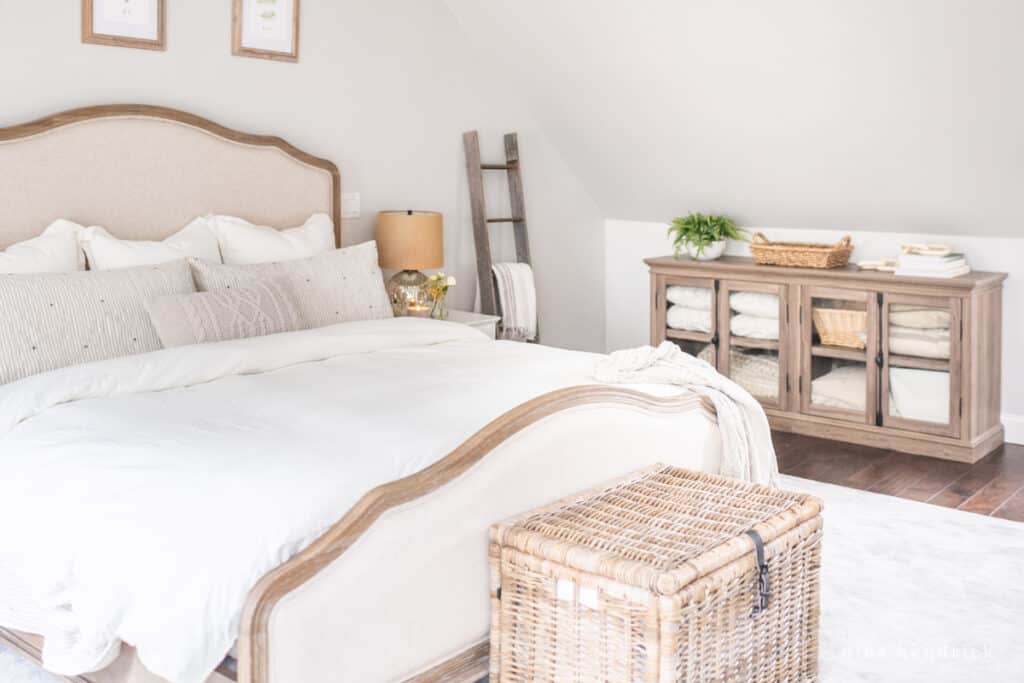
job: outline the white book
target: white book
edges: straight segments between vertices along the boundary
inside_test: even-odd
[[[942,278],[944,279],[953,278],[970,273],[972,268],[965,264],[958,268],[947,270],[937,270],[899,267],[895,272],[896,276],[911,277]]]
[[[926,270],[939,271],[959,269],[967,264],[965,257],[961,254],[955,254],[948,257],[932,257],[913,255],[900,255],[898,262],[900,267],[918,270]]]
[[[922,254],[900,254],[899,259],[908,263],[930,263],[951,262],[965,259],[964,253],[951,253],[946,255],[941,256]]]

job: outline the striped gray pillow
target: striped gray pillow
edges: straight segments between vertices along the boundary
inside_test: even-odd
[[[147,303],[147,309],[164,347],[170,347],[254,337],[304,329],[305,325],[288,285],[280,280],[262,281],[224,290],[159,297]]]
[[[193,292],[195,288],[188,263],[183,260],[157,265],[106,271],[23,275],[0,275],[0,385],[37,374],[72,365],[159,350],[161,344],[144,304],[156,296]]]

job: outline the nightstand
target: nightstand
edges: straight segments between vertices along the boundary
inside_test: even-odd
[[[496,316],[457,310],[449,310],[447,321],[463,324],[478,329],[486,334],[492,339],[496,338],[496,333],[497,325],[501,318]]]

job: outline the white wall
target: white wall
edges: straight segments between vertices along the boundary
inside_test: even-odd
[[[603,348],[603,301],[592,293],[601,290],[603,240],[599,239],[603,216],[518,97],[511,97],[502,76],[468,42],[458,22],[442,0],[309,0],[302,3],[301,52],[298,65],[230,56],[231,3],[226,0],[168,0],[166,53],[82,44],[80,40],[80,3],[76,0],[37,0],[30,2],[1,2],[0,41],[0,126],[19,123],[68,108],[118,102],[159,104],[193,112],[244,131],[279,135],[306,151],[331,159],[341,168],[343,191],[362,193],[362,218],[344,223],[343,240],[349,244],[372,238],[374,214],[380,209],[413,208],[440,210],[445,214],[447,267],[461,282],[452,294],[455,307],[471,306],[475,292],[475,262],[461,132],[478,127],[488,158],[503,156],[502,133],[519,131],[531,238],[540,294],[540,322],[546,343],[586,349]],[[507,214],[507,196],[497,178],[490,182],[493,215]],[[508,246],[499,245],[499,254],[510,254]]]
[[[660,221],[687,211],[726,212],[745,225],[1018,236],[1024,216],[1020,123],[1024,116],[1024,40],[1024,2],[1017,0],[721,0],[714,2],[670,0],[447,0],[470,34],[509,70],[510,90],[530,99],[545,128],[608,217]]]
[[[965,253],[973,269],[1008,272],[1010,276],[1004,283],[1003,340],[1003,419],[1009,442],[1024,443],[1024,358],[1019,345],[1024,337],[1024,313],[1020,304],[1024,299],[1024,238],[991,238],[948,235],[890,234],[820,230],[768,229],[756,228],[765,231],[771,239],[816,242],[835,242],[845,234],[851,234],[855,245],[854,261],[895,256],[899,251],[899,245],[906,242],[946,243]],[[608,351],[649,343],[649,280],[644,258],[672,253],[666,235],[666,224],[640,221],[607,220],[605,224],[606,316]],[[746,244],[731,243],[728,254],[747,255]]]

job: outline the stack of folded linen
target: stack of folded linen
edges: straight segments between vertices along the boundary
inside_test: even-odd
[[[889,351],[893,354],[938,359],[948,359],[950,355],[950,327],[951,317],[949,311],[940,309],[907,305],[892,305],[889,312]]]
[[[677,286],[669,286],[666,291],[666,299],[671,305],[666,314],[666,324],[671,328],[699,332],[710,332],[712,328],[712,291],[708,288],[704,288]]]
[[[865,367],[862,363],[849,365],[837,361],[829,372],[813,379],[811,386],[811,404],[815,406],[821,406],[854,411],[864,411],[866,407],[867,387],[867,376]]]
[[[912,305],[891,305],[889,312],[889,350],[891,354],[944,360],[950,358],[951,326],[951,316],[948,310]],[[950,385],[948,372],[943,371],[896,367],[890,367],[889,374],[890,400],[890,413],[895,416],[929,422],[944,424],[950,420],[949,397]]]
[[[773,294],[753,292],[733,292],[729,298],[729,304],[733,313],[730,322],[730,331],[732,335],[749,338],[767,340],[779,340],[779,311],[780,307],[779,297]]]

